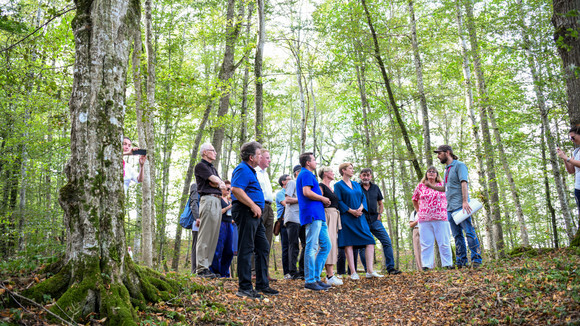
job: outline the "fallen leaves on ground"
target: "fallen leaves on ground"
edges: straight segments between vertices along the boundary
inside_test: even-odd
[[[213,287],[210,290],[184,295],[172,302],[160,303],[152,306],[152,311],[140,313],[141,325],[213,325],[217,324],[260,325],[440,325],[477,324],[580,324],[580,277],[578,271],[579,257],[576,252],[568,250],[555,250],[541,256],[530,258],[521,257],[488,263],[478,269],[440,270],[425,272],[410,272],[395,276],[387,275],[383,278],[352,280],[343,277],[344,285],[332,288],[325,292],[314,292],[303,288],[305,281],[291,280],[278,280],[270,285],[281,292],[276,296],[268,296],[266,300],[243,299],[236,296],[237,280],[227,279],[207,280],[193,277],[190,281]],[[3,310],[0,316],[9,319],[10,310]]]

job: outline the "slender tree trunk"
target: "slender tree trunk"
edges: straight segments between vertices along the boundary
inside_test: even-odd
[[[222,120],[228,112],[230,101],[232,78],[236,68],[234,64],[235,48],[240,32],[244,13],[244,6],[240,3],[237,17],[235,17],[235,10],[236,0],[228,0],[226,19],[226,42],[224,55],[218,77],[219,81],[220,96],[217,117],[218,124],[213,133],[213,145],[217,153],[215,162],[219,165],[225,131],[225,126]]]
[[[471,54],[473,58],[474,69],[476,74],[476,82],[480,99],[479,101],[480,113],[480,122],[482,127],[483,141],[486,161],[489,186],[490,203],[492,211],[493,221],[493,240],[497,249],[499,256],[503,256],[504,243],[503,240],[503,231],[501,221],[501,216],[498,193],[498,189],[494,159],[494,151],[488,124],[489,114],[489,100],[486,87],[479,54],[479,46],[475,27],[471,0],[464,0],[467,17],[467,25],[471,46]],[[504,153],[499,154],[504,156]]]
[[[357,77],[357,84],[359,92],[361,99],[361,104],[363,117],[364,135],[365,137],[364,142],[365,152],[366,166],[370,167],[372,162],[371,153],[371,144],[369,128],[368,113],[368,100],[366,94],[366,83],[364,71],[365,67],[361,59],[360,53],[361,52],[357,51],[359,62],[361,62],[360,66],[357,64],[355,64],[355,68]]]
[[[424,155],[426,161],[426,165],[429,166],[433,165],[433,156],[431,150],[430,137],[429,116],[423,81],[423,71],[418,44],[413,0],[409,0],[408,4],[410,19],[411,39],[414,56],[414,62],[417,79],[417,85],[422,113],[423,127]]]
[[[244,60],[244,70],[242,90],[242,99],[240,116],[241,120],[240,132],[239,147],[240,147],[246,142],[247,136],[247,123],[248,101],[249,75],[250,66],[249,65],[249,59],[247,56]],[[248,13],[246,23],[246,39],[250,40],[251,26],[252,17],[254,8],[254,2],[250,2],[248,5]]]
[[[380,53],[380,49],[377,36],[371,20],[371,16],[366,4],[366,0],[361,0],[366,16],[368,25],[371,32],[374,43],[374,56],[379,66],[388,95],[389,100],[392,107],[397,122],[401,130],[402,135],[416,174],[417,179],[421,179],[423,175],[417,157],[410,140],[406,127],[402,118],[398,107],[394,98],[389,79]]]
[[[180,202],[179,212],[183,211],[187,202],[191,185],[194,167],[197,160],[198,152],[203,137],[203,133],[213,106],[213,102],[208,99],[208,103],[201,122],[193,145],[191,151],[189,163],[184,182]],[[177,222],[176,236],[174,246],[174,253],[171,268],[176,271],[178,270],[179,259],[181,247],[181,238],[183,229],[179,223],[179,217],[178,215]]]
[[[314,92],[313,81],[311,76],[310,79],[310,91],[312,99],[313,109],[313,127],[312,131],[313,143],[313,151],[315,157],[316,155],[316,148],[317,140],[316,142],[317,134],[317,109],[316,100]]]
[[[486,239],[491,242],[492,237],[491,232],[492,227],[491,208],[489,204],[489,190],[484,163],[481,137],[480,137],[478,124],[473,107],[473,96],[471,78],[470,61],[468,55],[468,50],[466,38],[463,28],[463,17],[460,5],[460,0],[456,0],[455,4],[457,13],[456,18],[460,38],[459,39],[461,46],[461,53],[463,58],[462,63],[464,79],[465,103],[467,111],[471,120],[473,136],[475,141],[476,149],[476,157],[478,164],[478,173],[479,181],[482,186],[485,199],[483,202],[485,209]],[[493,248],[490,244],[488,248]]]
[[[265,31],[265,19],[264,0],[256,0],[258,7],[258,42],[256,49],[254,73],[255,77],[255,112],[255,130],[256,140],[261,143],[263,143],[263,118],[264,114],[263,103],[263,82],[262,78],[263,54],[266,34]]]
[[[546,165],[547,160],[546,155],[546,130],[543,124],[541,126],[541,143],[542,165],[543,177],[547,207],[551,217],[550,221],[552,226],[553,234],[554,247],[559,249],[559,240],[555,210],[552,204],[551,199],[551,194],[548,177],[548,169]]]

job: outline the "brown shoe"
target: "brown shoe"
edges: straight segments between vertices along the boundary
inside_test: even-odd
[[[279,281],[275,278],[273,278],[269,276],[268,277],[269,282],[276,282]]]

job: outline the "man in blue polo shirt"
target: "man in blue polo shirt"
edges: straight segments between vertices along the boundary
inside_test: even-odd
[[[457,160],[457,156],[453,154],[452,147],[448,145],[441,145],[434,151],[441,163],[446,165],[444,176],[444,186],[438,187],[426,181],[426,186],[439,191],[446,193],[448,218],[450,226],[456,245],[456,264],[457,268],[467,267],[467,252],[463,233],[464,231],[471,253],[471,266],[474,268],[480,267],[482,261],[479,241],[471,220],[471,216],[457,225],[453,219],[452,214],[461,210],[469,214],[472,210],[469,204],[468,183],[468,170],[466,165],[462,162]]]
[[[325,214],[324,207],[330,205],[330,200],[322,195],[318,182],[314,174],[317,164],[312,152],[308,152],[300,155],[299,160],[302,167],[296,181],[296,185],[299,208],[300,223],[306,227],[305,268],[305,288],[317,291],[326,290],[331,286],[321,281],[320,276],[330,250],[331,246]]]
[[[261,144],[254,141],[242,145],[240,150],[242,162],[234,169],[232,177],[232,216],[238,227],[238,268],[239,288],[236,294],[241,297],[248,297],[254,299],[260,299],[264,298],[259,292],[269,295],[276,295],[280,292],[270,287],[267,275],[267,259],[270,248],[265,233],[265,228],[260,218],[265,205],[264,197],[255,169],[261,157]],[[251,279],[251,258],[253,253],[255,254],[256,290],[253,289]]]

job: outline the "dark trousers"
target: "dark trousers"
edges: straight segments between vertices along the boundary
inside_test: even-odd
[[[301,249],[299,261],[299,272],[301,276],[305,276],[304,267],[304,256],[306,244],[306,226],[302,225],[301,227],[300,225],[299,237],[301,245]]]
[[[280,229],[280,234],[282,250],[282,261],[283,271],[284,275],[289,274],[289,260],[288,253],[289,249],[288,236],[286,227],[283,224]]]
[[[250,208],[238,202],[234,202],[232,209],[232,216],[238,227],[238,266],[239,289],[245,291],[252,290],[251,274],[251,259],[253,252],[255,255],[256,279],[256,289],[263,289],[269,287],[267,275],[267,259],[270,249],[268,241],[265,234],[265,229],[263,223],[261,223],[261,218],[254,218]]]
[[[196,248],[198,235],[198,231],[192,231],[192,242],[191,261],[191,272],[194,273],[196,272]]]
[[[286,226],[287,235],[288,241],[288,261],[289,267],[288,271],[290,275],[294,276],[298,274],[298,269],[297,271],[296,265],[298,257],[300,250],[299,246],[300,238],[300,231],[301,227],[299,223],[291,222],[287,222],[285,226]]]
[[[232,223],[222,221],[221,223],[219,236],[215,254],[212,263],[210,267],[210,271],[215,274],[220,274],[221,277],[230,277],[230,267],[233,257],[233,247],[232,249],[234,227]]]

